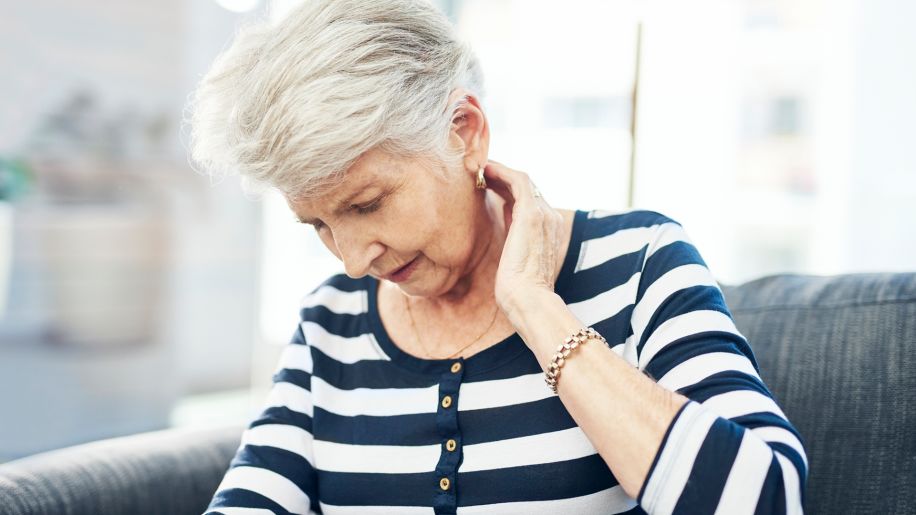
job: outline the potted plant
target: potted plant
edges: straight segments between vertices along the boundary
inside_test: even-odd
[[[77,92],[60,107],[48,115],[33,135],[26,151],[26,158],[35,178],[35,193],[23,207],[22,214],[28,233],[36,241],[46,295],[50,338],[55,342],[86,347],[110,347],[149,342],[155,339],[159,323],[170,247],[169,220],[164,200],[143,171],[153,157],[149,146],[150,125],[160,122],[127,110],[115,115],[104,113],[90,92]]]
[[[2,319],[6,310],[9,288],[9,283],[13,259],[13,208],[12,203],[13,199],[25,192],[28,178],[28,169],[21,160],[15,159],[0,158],[0,319]]]

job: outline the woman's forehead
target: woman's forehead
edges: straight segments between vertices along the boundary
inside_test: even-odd
[[[342,181],[335,187],[327,192],[324,201],[336,201],[340,203],[346,203],[364,191],[376,187],[382,187],[400,177],[402,168],[401,163],[386,155],[374,154],[370,155],[365,154],[345,172]]]
[[[291,208],[297,207],[310,212],[317,209],[319,211],[346,208],[364,192],[371,190],[386,189],[400,185],[405,181],[423,175],[422,173],[410,173],[410,169],[426,167],[423,159],[400,157],[386,152],[376,147],[365,152],[344,171],[341,177],[331,186],[314,195],[310,195],[304,198],[287,197],[287,202]]]
[[[373,158],[360,161],[345,172],[342,180],[337,184],[319,194],[304,198],[286,197],[287,204],[295,211],[335,210],[345,209],[364,192],[385,187],[401,175],[396,173],[401,168],[391,166],[392,161]],[[300,219],[305,217],[300,214]]]

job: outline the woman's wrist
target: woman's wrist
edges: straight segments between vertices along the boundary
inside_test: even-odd
[[[515,302],[511,304],[511,311],[507,312],[507,316],[525,342],[535,355],[544,370],[546,370],[558,346],[570,335],[581,329],[583,325],[568,308],[562,298],[552,291],[533,291],[526,295],[519,296]]]
[[[555,292],[547,290],[543,288],[532,288],[527,290],[517,291],[507,299],[500,303],[500,305],[507,317],[520,332],[526,324],[530,323],[530,318],[537,317],[538,313],[543,313],[545,309],[550,309],[555,307],[559,304],[565,305],[561,298]]]

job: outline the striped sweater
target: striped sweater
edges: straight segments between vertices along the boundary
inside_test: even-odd
[[[517,333],[468,358],[425,360],[400,350],[387,335],[377,308],[378,279],[368,276],[355,280],[341,273],[329,278],[306,296],[300,311],[300,323],[273,374],[273,385],[259,416],[251,421],[206,513],[228,515],[282,513],[365,514],[459,514],[802,513],[808,465],[803,442],[762,381],[754,354],[734,324],[717,283],[678,222],[651,211],[610,212],[576,210],[570,246],[554,288],[577,318],[603,335],[614,352],[664,387],[689,397],[670,425],[636,499],[627,495],[587,437],[546,384],[540,364]]]

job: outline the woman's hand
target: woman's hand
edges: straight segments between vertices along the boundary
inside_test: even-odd
[[[512,320],[514,311],[524,308],[525,304],[545,293],[553,295],[556,276],[560,265],[559,258],[564,219],[562,215],[550,206],[542,196],[535,196],[537,190],[526,173],[509,168],[497,162],[490,160],[484,169],[488,186],[505,200],[503,213],[507,235],[495,278],[495,293],[497,304]]]

